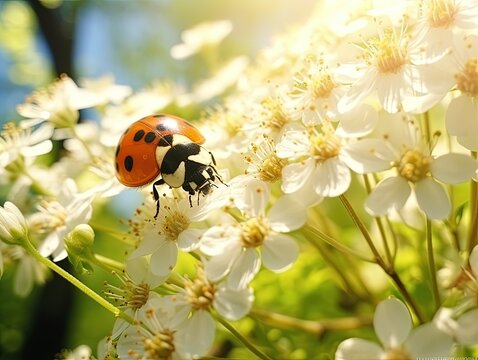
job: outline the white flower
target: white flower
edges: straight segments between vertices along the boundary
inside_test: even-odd
[[[196,328],[192,322],[185,322],[183,316],[177,313],[177,304],[169,297],[160,298],[156,297],[150,299],[146,305],[142,308],[138,315],[139,323],[128,328],[119,339],[117,345],[117,353],[121,359],[145,360],[154,359],[170,359],[175,360],[196,358],[205,355],[211,344],[209,342],[209,334],[193,332]]]
[[[160,209],[156,220],[153,219],[153,212],[152,208],[142,211],[145,217],[140,217],[138,221],[140,228],[140,242],[137,248],[130,256],[131,259],[139,256],[143,256],[151,254],[150,264],[152,273],[158,276],[166,276],[175,267],[179,250],[186,252],[195,250],[199,245],[200,238],[205,230],[192,226],[195,222],[199,222],[207,217],[211,209],[211,197],[203,198],[199,205],[194,204],[191,208],[188,198],[184,198],[180,200],[174,198],[163,196],[160,200]]]
[[[200,250],[209,257],[204,263],[205,269],[208,279],[217,281],[227,275],[227,284],[234,289],[244,289],[258,272],[261,264],[261,256],[265,267],[276,272],[283,271],[289,268],[297,258],[299,249],[292,237],[282,234],[299,228],[303,225],[306,219],[304,208],[298,201],[292,198],[277,201],[266,214],[265,209],[269,196],[268,190],[263,182],[253,179],[245,183],[239,180],[237,188],[233,180],[230,184],[233,198],[237,206],[243,211],[245,219],[239,223],[235,222],[213,226],[205,232],[201,239]],[[262,253],[258,252],[261,247]]]
[[[10,245],[22,245],[23,241],[28,241],[28,232],[29,230],[25,218],[16,205],[8,201],[7,200],[2,208],[0,205],[0,240]]]
[[[218,20],[220,21],[208,22],[204,22],[182,32],[181,37],[183,43],[176,45],[171,48],[171,56],[176,59],[183,59],[199,52],[204,48],[216,46],[231,32],[233,27],[231,21],[227,20]]]
[[[43,285],[47,279],[50,273],[48,268],[44,265],[40,263],[26,251],[23,247],[15,245],[7,245],[1,242],[0,243],[0,280],[4,263],[9,264],[15,264],[13,278],[13,289],[15,294],[21,297],[25,297],[29,295],[35,284]],[[11,267],[6,267],[7,272]]]
[[[136,320],[139,311],[146,305],[150,298],[157,297],[160,295],[152,291],[166,281],[166,277],[160,277],[151,273],[149,263],[145,257],[138,257],[127,261],[124,273],[117,275],[122,284],[118,286],[107,285],[106,295],[117,303],[116,306],[121,309],[127,315]],[[121,333],[131,325],[122,318],[117,318],[114,325],[111,336],[114,339],[118,338]]]
[[[446,127],[449,133],[457,137],[458,142],[470,150],[474,151],[478,151],[478,139],[475,135],[478,131],[478,36],[471,36],[457,41],[454,57],[454,62],[442,73],[440,77],[449,78],[456,84],[456,88],[460,91],[460,95],[451,101],[448,107],[446,115]]]
[[[63,75],[56,82],[46,89],[39,89],[27,98],[25,103],[18,106],[17,110],[19,114],[32,120],[25,120],[21,123],[30,125],[45,121],[49,121],[57,128],[71,127],[75,125],[78,119],[78,110],[95,106],[99,104],[101,99],[94,93],[84,89],[79,88],[69,76]]]
[[[289,164],[284,167],[282,173],[282,189],[284,193],[289,194],[294,193],[302,189],[308,193],[303,199],[308,200],[320,197],[333,197],[341,195],[348,189],[351,182],[351,173],[347,164],[342,156],[343,140],[328,126],[324,126],[321,132],[315,129],[295,129],[286,132],[276,148],[278,157],[289,159]]]
[[[458,313],[457,309],[445,308],[440,308],[435,315],[433,320],[441,330],[447,333],[455,339],[459,344],[467,346],[473,346],[478,345],[478,308],[475,308],[463,313],[457,314]]]
[[[61,359],[68,360],[88,360],[92,359],[91,357],[92,353],[90,347],[86,345],[80,345],[72,351],[68,351],[61,354]]]
[[[26,128],[20,128],[11,123],[7,123],[0,135],[0,168],[4,169],[9,164],[16,160],[19,156],[28,157],[35,157],[50,152],[52,148],[52,143],[50,139],[53,133],[53,127],[47,124],[36,129],[30,127]]]
[[[396,299],[388,299],[379,303],[375,311],[373,324],[376,334],[383,346],[382,347],[370,341],[357,338],[350,338],[340,343],[337,349],[335,356],[335,360],[353,360],[388,359],[408,359],[442,357],[446,357],[451,355],[453,340],[449,335],[442,331],[433,323],[429,323],[418,327],[412,330],[412,324],[411,317],[406,306],[400,301]]]
[[[365,207],[372,215],[379,216],[388,214],[393,210],[401,210],[413,191],[420,208],[430,219],[442,219],[449,215],[452,207],[446,190],[438,181],[450,184],[456,184],[472,178],[478,166],[475,160],[465,154],[451,153],[435,157],[430,154],[430,150],[421,143],[419,130],[408,117],[403,118],[403,114],[393,114],[388,116],[387,127],[389,131],[384,131],[382,138],[388,140],[376,139],[365,139],[349,145],[344,149],[344,157],[348,157],[348,162],[353,170],[359,173],[368,173],[382,171],[392,168],[396,169],[396,175],[386,177],[379,182],[366,201]]]
[[[91,219],[92,209],[91,203],[95,194],[90,192],[78,193],[75,182],[71,179],[66,179],[56,199],[48,201],[46,200],[41,201],[38,207],[39,212],[30,215],[28,221],[33,233],[35,233],[40,236],[45,236],[39,248],[39,252],[46,257],[52,255],[54,261],[59,261],[67,257],[64,241],[65,236],[79,224],[86,224]]]
[[[131,87],[123,85],[119,85],[115,84],[115,78],[111,75],[106,75],[108,76],[103,76],[97,79],[81,79],[80,84],[83,88],[90,91],[95,94],[99,97],[98,102],[102,104],[110,102],[116,103],[120,102],[130,95],[132,91]]]
[[[320,59],[315,61],[311,61],[306,68],[297,73],[294,78],[294,83],[292,91],[290,95],[293,101],[295,111],[299,114],[302,121],[305,125],[314,124],[318,124],[326,120],[335,119],[338,113],[337,108],[337,104],[339,100],[345,93],[346,89],[334,77],[334,72],[323,65],[324,60]]]
[[[413,63],[409,55],[413,50],[403,27],[400,31],[393,29],[380,30],[377,36],[366,41],[363,45],[363,53],[360,57],[361,61],[357,63],[342,65],[338,70],[351,79],[351,87],[341,99],[338,104],[338,112],[348,112],[361,103],[372,93],[377,96],[380,103],[387,112],[393,113],[398,112],[404,99],[408,97],[426,93],[427,89],[421,77],[422,68]]]

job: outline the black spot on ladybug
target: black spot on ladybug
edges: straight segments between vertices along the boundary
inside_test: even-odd
[[[164,147],[167,146],[171,146],[173,141],[173,137],[172,135],[168,135],[166,136],[160,137],[160,142],[159,140],[158,146]]]
[[[156,127],[157,130],[161,132],[167,130],[167,127],[160,123],[160,125],[159,123]]]
[[[144,139],[146,143],[150,143],[154,141],[156,137],[156,134],[153,132],[148,132],[144,138]]]
[[[123,136],[125,135],[130,131],[131,127],[129,127],[124,131]]]
[[[118,162],[115,162],[115,167],[117,172],[119,172],[119,166]]]
[[[128,172],[131,172],[133,167],[133,159],[132,157],[128,155],[124,160],[124,164],[125,168]]]
[[[118,156],[120,150],[120,146],[118,145],[116,149],[115,156],[115,157],[119,157]]]
[[[140,130],[136,132],[134,136],[133,140],[136,142],[140,141],[143,137],[145,133],[144,130]]]

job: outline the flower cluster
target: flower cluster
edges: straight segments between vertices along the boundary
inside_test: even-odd
[[[164,81],[136,93],[108,78],[76,85],[66,74],[49,87],[34,92],[17,110],[27,120],[5,126],[0,138],[0,178],[7,188],[7,201],[0,211],[0,275],[18,261],[16,293],[26,296],[35,282],[44,282],[47,268],[36,263],[32,249],[56,262],[68,257],[77,271],[92,271],[93,265],[116,271],[118,284],[108,284],[104,293],[120,312],[109,337],[100,343],[98,355],[101,359],[190,359],[211,354],[217,323],[221,323],[263,359],[291,357],[272,347],[263,351],[238,334],[229,323],[250,315],[258,321],[311,333],[365,327],[371,320],[369,305],[378,303],[372,323],[383,348],[364,339],[339,337],[334,348],[322,350],[335,353],[335,359],[407,359],[467,354],[478,346],[478,160],[478,7],[475,0],[405,0],[375,4],[342,0],[321,2],[307,23],[279,38],[250,64],[243,56],[211,67],[212,75],[190,90]],[[156,205],[148,185],[137,190],[142,202],[119,233],[91,220],[103,216],[105,205],[118,217],[115,207],[126,188],[116,180],[114,161],[117,142],[127,127],[141,117],[178,108],[191,115],[206,139],[204,147],[213,153],[224,184],[217,181],[212,192],[192,202],[183,189],[159,188],[159,216],[154,217]],[[336,288],[344,288],[369,319],[360,316],[342,329],[333,319],[307,326],[304,320],[276,314],[268,316],[252,307],[262,288],[254,285],[261,273],[279,274],[294,267],[306,254],[316,250],[341,282]],[[184,43],[173,47],[171,54],[177,60],[214,51],[233,28],[229,20],[200,25],[183,33]],[[118,240],[127,255],[120,262],[95,253],[92,246],[94,234],[85,224]],[[79,121],[79,109],[96,108],[100,121]],[[371,286],[378,269],[391,281],[383,288]],[[217,106],[201,111],[206,100],[215,99],[232,87]],[[60,156],[51,150],[60,139],[65,149]],[[373,276],[365,274],[367,263],[375,264]],[[339,228],[353,224],[353,236]],[[416,294],[426,291],[426,303]]]

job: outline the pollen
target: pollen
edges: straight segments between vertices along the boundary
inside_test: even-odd
[[[163,206],[162,210],[165,214],[159,225],[161,235],[165,236],[166,239],[172,241],[176,241],[181,233],[189,227],[190,221],[188,217],[177,209],[174,209],[168,206]]]
[[[264,220],[260,217],[256,217],[248,220],[242,223],[242,244],[244,248],[249,248],[258,247],[262,245],[269,232],[269,227]]]
[[[56,230],[64,226],[65,226],[68,216],[66,209],[59,203],[55,201],[48,201],[44,200],[40,202],[38,208],[39,212],[32,215],[30,222],[32,229],[38,233],[48,233]]]
[[[337,157],[339,154],[341,146],[341,141],[336,135],[329,131],[322,133],[318,133],[314,132],[311,136],[311,155],[319,162],[323,162],[326,160]]]
[[[146,304],[149,298],[150,286],[146,283],[141,283],[137,284],[125,273],[120,274],[114,273],[119,279],[122,285],[116,286],[106,283],[105,295],[115,302],[119,308],[129,308],[134,310],[138,310]]]
[[[186,280],[185,285],[186,296],[187,300],[191,305],[194,310],[208,310],[214,301],[217,289],[215,284],[210,283],[205,276],[204,271],[200,268],[198,271],[197,277],[193,280]]]
[[[428,17],[428,21],[431,27],[436,28],[447,28],[454,23],[457,12],[457,8],[454,0],[429,0]]]
[[[267,97],[260,103],[263,107],[263,114],[264,120],[262,126],[271,130],[276,131],[280,131],[290,120],[284,109],[283,103],[279,98],[273,97]]]
[[[460,73],[455,74],[455,79],[457,84],[457,88],[463,93],[469,96],[474,97],[478,96],[478,57],[468,60]]]
[[[245,156],[245,161],[249,163],[250,165],[246,172],[247,173],[251,174],[260,180],[270,183],[274,183],[282,178],[282,170],[287,164],[287,160],[278,157],[274,147],[274,142],[266,137],[266,140],[258,145],[252,144],[250,153]]]
[[[312,87],[313,95],[317,98],[328,98],[330,95],[332,91],[337,85],[336,83],[330,74],[327,73],[315,78],[312,79]]]
[[[396,74],[400,72],[404,65],[408,63],[408,51],[401,38],[393,31],[387,31],[367,43],[367,47],[369,60],[374,63],[380,73],[385,74]]]
[[[151,337],[147,337],[143,339],[143,343],[145,355],[148,355],[146,359],[157,360],[167,360],[172,359],[172,356],[175,351],[174,340],[174,332],[170,330],[165,329]]]
[[[411,182],[415,183],[423,179],[430,174],[431,157],[415,149],[406,151],[398,163],[397,168],[398,174],[407,180]]]

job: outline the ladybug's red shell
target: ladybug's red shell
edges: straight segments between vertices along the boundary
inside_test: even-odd
[[[121,137],[117,148],[115,161],[117,178],[124,186],[135,187],[142,186],[151,182],[161,173],[160,164],[156,155],[156,150],[158,146],[172,146],[172,139],[175,134],[184,136],[191,140],[192,143],[200,144],[204,143],[205,139],[198,129],[181,118],[170,115],[152,115],[141,119],[130,126]]]

